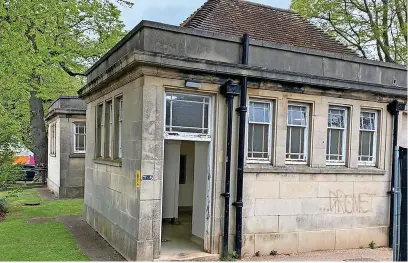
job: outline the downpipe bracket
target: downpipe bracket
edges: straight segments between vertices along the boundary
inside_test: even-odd
[[[233,202],[232,205],[236,207],[243,207],[243,202],[241,201],[235,201],[237,202]]]

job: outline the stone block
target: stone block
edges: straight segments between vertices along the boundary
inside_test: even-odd
[[[309,231],[316,230],[317,228],[318,215],[297,215],[293,216],[279,216],[279,232],[283,233],[286,232],[290,232]]]
[[[279,197],[288,199],[293,198],[302,198],[313,197],[317,197],[318,189],[318,183],[312,182],[280,182],[280,190]]]
[[[387,191],[391,190],[390,189],[390,184],[387,182],[355,182],[354,185],[354,190],[355,194],[365,194],[369,196],[381,196],[385,197],[388,196]]]
[[[267,233],[278,232],[278,216],[257,216],[255,217],[247,217],[243,219],[243,233],[246,234],[263,233]]]
[[[298,233],[274,233],[270,234],[255,234],[255,251],[259,251],[261,255],[269,255],[272,250],[274,250],[281,254],[294,253],[298,252]]]
[[[153,199],[154,189],[154,181],[146,180],[142,180],[140,190],[140,200],[151,200]],[[142,175],[144,174],[143,172]]]
[[[137,237],[137,240],[141,241],[146,240],[152,240],[153,232],[153,221],[151,220],[139,220],[139,225]]]
[[[353,196],[354,189],[353,188],[353,182],[319,182],[318,197],[330,197],[334,195],[348,195]]]
[[[241,253],[243,257],[249,257],[254,255],[256,251],[255,250],[255,236],[253,235],[244,234],[242,237],[242,244]]]
[[[139,218],[141,220],[152,220],[153,216],[153,201],[151,200],[140,200],[140,202],[139,207],[140,205]]]
[[[368,247],[368,244],[372,241],[376,242],[376,246],[387,246],[388,242],[388,227],[371,227],[369,228],[362,228],[344,229],[340,229],[336,230],[336,240],[335,249],[346,249],[364,247]]]
[[[256,176],[256,180],[261,181],[299,181],[299,175],[297,174],[284,173],[280,174],[276,173],[257,173]]]
[[[256,199],[255,204],[255,216],[270,215],[295,215],[299,214],[300,210],[300,203],[298,200],[292,199]]]
[[[298,252],[306,252],[320,250],[332,250],[335,248],[335,244],[336,232],[334,231],[312,231],[310,232],[299,232],[299,241]]]
[[[279,198],[279,182],[269,181],[261,181],[255,180],[257,181],[249,181],[246,187],[245,188],[244,194],[251,197],[256,198]]]
[[[299,176],[299,180],[302,182],[307,182],[311,181],[318,182],[335,182],[336,180],[336,175],[334,174],[302,174],[300,175]]]
[[[317,225],[316,229],[319,230],[342,229],[348,229],[352,228],[353,224],[354,216],[353,214],[323,214],[319,215],[316,215],[317,221]]]
[[[243,211],[243,217],[248,217],[255,216],[255,207],[256,203],[254,198],[246,198],[242,201],[244,202]]]
[[[341,182],[342,181],[351,181],[356,182],[361,181],[365,182],[372,181],[372,175],[361,175],[343,174],[337,174],[336,177],[337,177],[337,181]]]

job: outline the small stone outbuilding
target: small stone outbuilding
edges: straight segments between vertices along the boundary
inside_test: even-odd
[[[50,105],[48,114],[45,117],[46,123],[48,127],[48,173],[47,186],[58,198],[82,198],[84,194],[85,156],[86,148],[86,105],[84,101],[75,96],[61,96]]]
[[[259,254],[268,255],[273,251],[285,253],[366,247],[373,240],[379,247],[388,245],[390,220],[390,185],[392,170],[392,149],[393,117],[387,110],[387,104],[396,99],[406,103],[407,87],[407,70],[404,66],[363,59],[293,12],[239,0],[209,0],[179,27],[143,20],[87,71],[87,84],[78,92],[87,104],[87,130],[84,213],[85,220],[128,260],[170,259],[175,255],[199,255],[222,254],[225,231],[231,253],[235,249],[234,238],[242,234],[242,256]],[[242,98],[238,95],[233,99],[231,155],[227,160],[227,102],[219,87],[229,80],[241,84],[247,82],[244,167],[238,172],[238,138],[239,116],[236,112]],[[242,233],[236,232],[236,228],[237,174],[243,170],[243,198]],[[400,146],[407,146],[407,115],[404,111],[400,116]],[[226,166],[229,160],[231,166],[229,214],[225,212]],[[249,33],[248,64],[242,63],[244,45],[241,35]]]

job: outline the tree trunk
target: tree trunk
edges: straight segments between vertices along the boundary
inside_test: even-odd
[[[44,116],[44,111],[43,104],[42,100],[36,97],[36,92],[32,91],[30,94],[29,104],[30,110],[30,121],[31,135],[34,149],[33,149],[36,165],[38,169],[38,173],[37,174],[41,176],[44,185],[46,181],[47,169],[46,171],[48,160],[48,143],[45,125]]]

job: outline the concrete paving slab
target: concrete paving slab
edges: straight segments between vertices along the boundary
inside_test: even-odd
[[[49,190],[49,189],[45,187],[41,187],[36,189],[44,201],[57,200],[59,199]]]
[[[72,234],[75,238],[81,250],[93,261],[126,261],[126,259],[124,258],[89,225],[79,216],[61,216],[56,219],[63,223]]]

